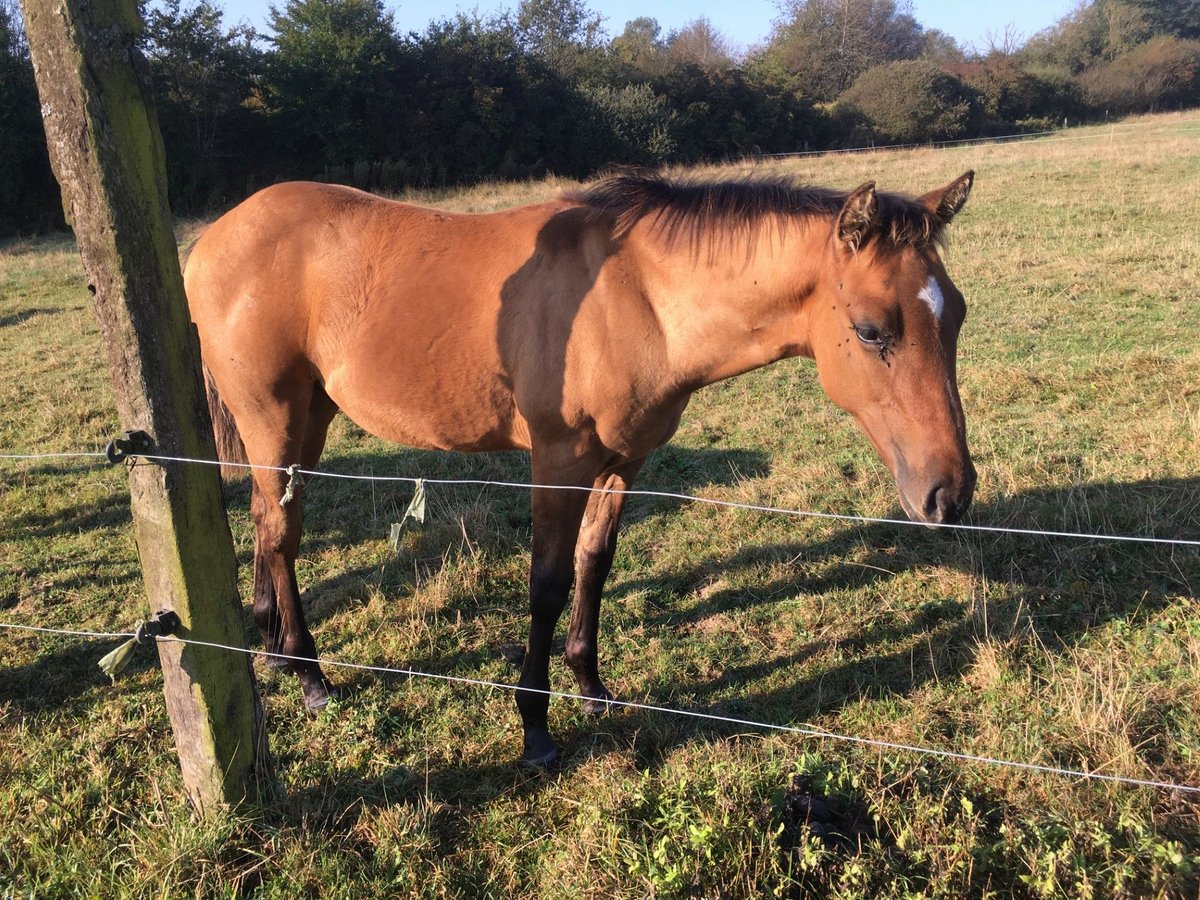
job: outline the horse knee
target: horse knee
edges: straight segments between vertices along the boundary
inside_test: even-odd
[[[298,542],[301,525],[301,497],[302,483],[292,488],[292,494],[288,497],[289,476],[281,472],[270,471],[255,473],[262,478],[255,481],[251,499],[251,512],[255,525],[257,537],[264,548],[285,552],[292,541]]]
[[[574,573],[569,570],[565,571],[558,569],[547,568],[541,569],[535,568],[530,574],[530,603],[532,612],[552,612],[559,613],[565,605],[567,595],[570,589]]]
[[[587,671],[596,664],[596,646],[581,638],[573,632],[568,635],[564,649],[564,659],[569,668],[574,672]]]

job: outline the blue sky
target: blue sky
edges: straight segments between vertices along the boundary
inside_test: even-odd
[[[764,41],[780,11],[776,0],[663,0],[649,5],[642,0],[589,0],[588,6],[603,17],[606,30],[611,36],[621,32],[626,22],[641,15],[655,17],[666,33],[699,17],[706,17],[737,47],[742,49]],[[1023,40],[1052,24],[1077,5],[1078,0],[1005,0],[982,4],[968,0],[912,0],[912,13],[925,27],[940,29],[965,44],[986,47],[989,33],[999,36],[1011,27]],[[397,3],[384,0],[401,31],[423,31],[428,22],[464,11],[478,10],[484,16],[517,4],[500,0],[409,0]],[[225,9],[229,22],[245,19],[262,29],[267,10],[272,0],[215,0]],[[286,0],[273,0],[278,7],[286,6]]]

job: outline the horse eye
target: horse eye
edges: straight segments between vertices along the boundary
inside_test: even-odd
[[[867,325],[860,326],[856,325],[854,330],[859,340],[865,344],[876,346],[881,345],[884,340],[883,335],[879,329],[873,326]]]

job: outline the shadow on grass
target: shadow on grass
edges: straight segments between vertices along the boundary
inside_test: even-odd
[[[37,640],[54,641],[52,648],[43,647],[33,661],[17,666],[6,665],[0,669],[0,705],[9,704],[24,714],[51,712],[67,715],[82,715],[87,709],[105,699],[110,680],[98,667],[99,660],[125,639],[85,640],[74,637],[56,636],[38,636]],[[120,677],[125,680],[158,666],[157,657],[152,648],[139,648]],[[0,636],[0,641],[12,640],[17,633],[5,631]],[[123,690],[119,680],[113,690]]]
[[[1052,655],[1072,648],[1092,630],[1112,621],[1140,622],[1180,595],[1191,596],[1200,584],[1200,552],[1196,548],[1032,536],[933,531],[894,525],[845,525],[828,539],[755,546],[658,576],[614,581],[609,599],[637,594],[654,598],[640,624],[663,637],[664,653],[670,653],[672,637],[679,650],[693,624],[722,612],[759,607],[768,615],[776,604],[865,589],[880,597],[880,611],[859,622],[826,621],[823,636],[764,660],[740,663],[736,654],[720,661],[720,674],[677,678],[651,688],[642,700],[648,704],[784,725],[808,722],[868,699],[906,698],[933,683],[959,679],[974,662],[979,644],[993,635],[1001,639],[1028,628]],[[1195,539],[1200,478],[1072,486],[1031,491],[975,507],[971,519],[979,525]],[[639,768],[656,769],[674,748],[688,741],[722,739],[746,728],[635,710],[620,710],[600,721],[573,714],[562,740],[566,772],[597,753],[633,751]],[[890,593],[912,590],[903,577],[933,564],[989,579],[996,597],[942,596],[912,604],[886,602]],[[506,650],[517,635],[499,633],[492,648],[408,658],[401,664],[415,670],[468,676]],[[783,575],[747,587],[695,592],[698,585],[737,581],[737,574],[765,564]],[[439,614],[466,620],[492,609],[485,597],[452,604]],[[564,666],[554,667],[555,689],[575,690]],[[805,672],[806,661],[833,649],[832,663]],[[454,783],[474,782],[473,773],[454,772]],[[811,563],[827,559],[844,560],[831,566]]]
[[[31,319],[41,316],[51,316],[60,314],[65,310],[53,308],[30,308],[19,312],[3,316],[0,316],[0,329],[11,327],[22,324]]]
[[[98,529],[113,530],[131,525],[131,512],[127,497],[109,496],[81,503],[62,511],[46,512],[42,511],[30,512],[15,517],[12,523],[13,531],[32,538],[46,538],[58,535],[66,535]]]
[[[826,621],[819,637],[753,662],[739,661],[736,647],[713,674],[685,675],[651,687],[643,699],[652,704],[782,724],[816,719],[867,698],[908,697],[934,681],[961,678],[988,630],[1021,619],[1052,654],[1074,646],[1091,630],[1113,620],[1136,621],[1200,585],[1200,556],[1194,548],[926,530],[901,526],[844,524],[824,538],[748,546],[651,576],[614,577],[608,601],[645,598],[645,614],[638,623],[664,636],[665,653],[697,623],[726,611],[758,608],[769,617],[777,605],[862,590],[880,598],[880,611],[856,622]],[[976,505],[969,519],[976,524],[1102,533],[1197,538],[1200,478],[1108,484],[1077,484],[1031,491]],[[457,801],[485,802],[502,794],[532,792],[598,753],[632,751],[641,768],[655,768],[680,744],[695,740],[718,740],[745,728],[623,710],[600,721],[572,713],[561,735],[566,761],[559,774],[529,775],[506,760],[495,765],[422,774],[421,791]],[[308,497],[305,554],[381,536],[407,503],[412,486],[314,481]],[[100,694],[90,689],[105,682],[93,663],[108,647],[83,654],[67,649],[44,653],[31,663],[6,669],[0,683],[0,699],[28,711],[91,705]],[[769,474],[769,459],[753,451],[686,450],[668,447],[651,459],[641,484],[677,493]],[[403,452],[330,457],[325,469],[468,479],[527,481],[527,461],[520,455],[493,456],[482,467],[477,457]],[[489,506],[498,554],[520,552],[528,543],[529,492],[499,489],[435,488],[451,512],[482,502]],[[1005,588],[991,597],[942,596],[907,605],[900,596],[914,583],[905,577],[933,565],[985,578]],[[498,633],[488,647],[399,660],[355,660],[469,677],[524,634]],[[314,623],[338,610],[320,597],[343,593],[378,572],[375,566],[353,568],[308,585],[306,602],[315,606]],[[22,525],[37,532],[115,525],[106,511],[84,505],[55,524],[31,513]],[[362,804],[382,804],[419,793],[405,778],[377,780],[362,774]],[[470,622],[495,612],[494,596],[460,596],[433,615]],[[672,514],[680,503],[644,500],[630,506],[630,522]],[[348,676],[331,673],[351,696],[374,676]],[[832,663],[814,673],[806,664],[833,647]],[[511,699],[496,697],[496,712],[516,718]],[[554,666],[555,688],[571,690],[564,667]],[[766,570],[771,578],[740,587],[752,570]],[[327,793],[345,799],[345,784],[314,793],[312,803]],[[232,504],[246,502],[245,485],[231,489]],[[404,591],[407,576],[382,587]],[[447,842],[456,830],[447,823]]]

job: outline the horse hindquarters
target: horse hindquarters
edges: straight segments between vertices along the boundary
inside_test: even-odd
[[[310,367],[301,359],[283,360],[281,355],[268,355],[248,340],[246,333],[223,334],[214,330],[201,333],[202,344],[213,350],[206,361],[210,376],[233,420],[251,470],[252,486],[251,510],[255,528],[253,613],[268,652],[299,659],[274,659],[270,665],[289,668],[300,677],[306,708],[322,708],[331,697],[331,687],[315,660],[317,651],[303,612],[294,568],[302,530],[302,485],[294,486],[291,498],[282,504],[290,479],[286,468],[296,464],[313,469],[319,460],[329,424],[337,408],[313,378]]]

